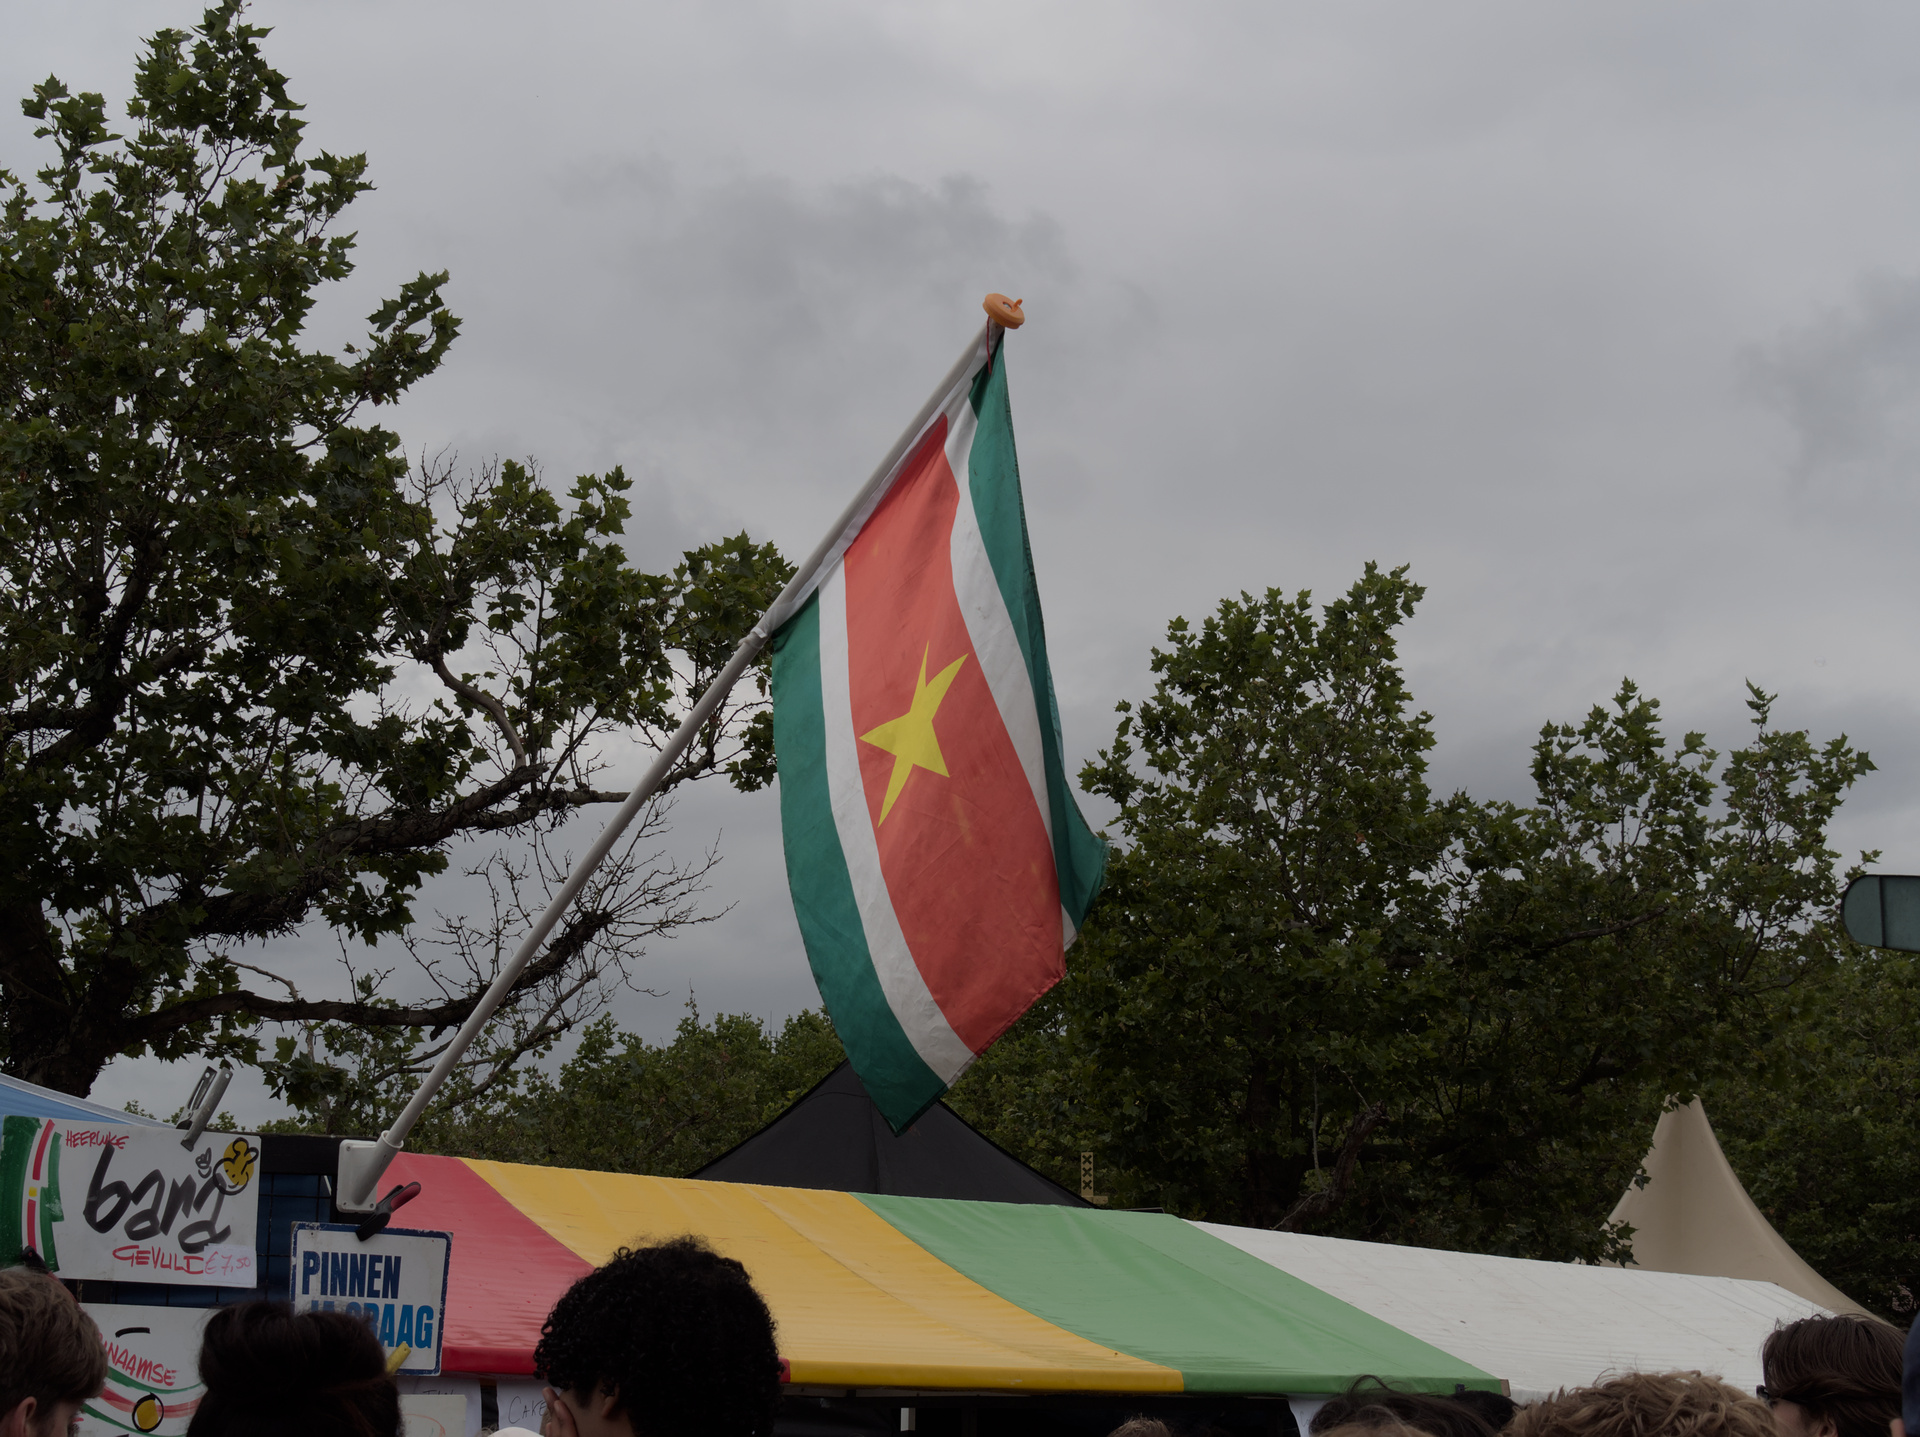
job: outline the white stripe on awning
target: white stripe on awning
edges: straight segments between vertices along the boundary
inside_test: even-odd
[[[1760,1345],[1776,1324],[1818,1314],[1824,1309],[1770,1282],[1509,1258],[1197,1223],[1215,1237],[1508,1382],[1515,1401],[1536,1401],[1563,1387],[1589,1386],[1604,1375],[1633,1371],[1701,1370],[1748,1392],[1761,1380]]]

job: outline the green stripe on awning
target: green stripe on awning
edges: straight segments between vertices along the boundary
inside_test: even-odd
[[[1456,1384],[1499,1390],[1498,1379],[1178,1219],[1166,1215],[860,1194],[861,1201],[945,1263],[1012,1303],[1099,1344],[1181,1371],[1188,1392],[1317,1394],[1339,1392],[1366,1374],[1410,1390],[1452,1392]]]

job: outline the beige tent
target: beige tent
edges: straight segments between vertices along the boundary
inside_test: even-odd
[[[1630,1186],[1610,1216],[1633,1225],[1634,1266],[1656,1271],[1769,1281],[1833,1312],[1867,1312],[1819,1275],[1778,1234],[1745,1191],[1724,1154],[1698,1099],[1661,1116],[1643,1166],[1650,1179],[1643,1189]]]

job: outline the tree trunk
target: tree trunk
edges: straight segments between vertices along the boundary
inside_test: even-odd
[[[1267,1064],[1256,1054],[1249,1066],[1243,1114],[1243,1139],[1245,1158],[1245,1182],[1241,1203],[1241,1223],[1250,1226],[1267,1226],[1278,1216],[1279,1206],[1275,1155],[1272,1149],[1272,1130],[1274,1107],[1271,1076]],[[1264,1049],[1267,1034],[1261,1031],[1257,1039]]]
[[[38,905],[28,902],[0,907],[0,1008],[3,1012],[7,1046],[5,1067],[10,1076],[83,1098],[116,1050],[113,1023],[88,1023],[75,1005],[70,985],[60,963],[54,932]]]
[[[1374,1102],[1356,1113],[1334,1163],[1329,1186],[1304,1197],[1272,1226],[1281,1231],[1304,1231],[1307,1225],[1332,1213],[1345,1201],[1352,1189],[1354,1174],[1361,1151],[1371,1133],[1386,1120],[1386,1107]]]

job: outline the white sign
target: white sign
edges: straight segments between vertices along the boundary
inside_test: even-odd
[[[402,1437],[468,1437],[468,1401],[464,1395],[442,1394],[404,1394],[400,1396],[402,1423]]]
[[[183,1148],[180,1130],[9,1115],[0,1120],[0,1246],[32,1247],[62,1279],[101,1279],[251,1288],[256,1286],[259,1137],[207,1132],[190,1148]]]
[[[85,1303],[81,1305],[99,1327],[108,1357],[108,1374],[101,1394],[85,1403],[78,1424],[82,1437],[126,1437],[128,1431],[170,1437],[182,1437],[204,1391],[197,1369],[204,1323],[217,1308],[181,1308]]]
[[[362,1243],[351,1225],[298,1223],[293,1226],[292,1295],[295,1310],[340,1310],[364,1319],[390,1354],[404,1347],[409,1351],[395,1371],[400,1374],[431,1375],[439,1373],[451,1234],[388,1228]]]
[[[464,1428],[453,1437],[478,1437],[481,1430],[483,1397],[480,1379],[476,1376],[460,1374],[443,1374],[435,1377],[401,1377],[397,1379],[403,1402],[403,1419],[408,1419],[410,1411],[406,1406],[409,1401],[427,1397],[451,1397],[464,1402]]]
[[[546,1407],[543,1384],[538,1381],[501,1378],[496,1384],[496,1401],[500,1429],[519,1428],[538,1433],[544,1430]]]

